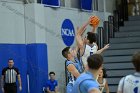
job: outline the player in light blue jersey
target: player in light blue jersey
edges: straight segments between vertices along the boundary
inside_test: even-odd
[[[88,57],[87,62],[88,70],[84,73],[79,76],[76,81],[73,88],[72,93],[100,93],[98,81],[97,83],[96,79],[102,69],[103,59],[101,55],[97,54],[94,54]]]
[[[140,51],[136,53],[135,53],[132,58],[132,61],[136,71],[134,74],[128,75],[124,77],[120,80],[118,88],[118,92],[116,93],[140,93]]]
[[[69,47],[67,47],[62,50],[62,54],[66,59],[66,68],[69,81],[67,85],[66,93],[71,93],[72,92],[72,88],[76,79],[80,74],[81,73],[83,72],[82,67],[81,59],[80,61],[76,56],[77,52],[75,51],[76,50]]]

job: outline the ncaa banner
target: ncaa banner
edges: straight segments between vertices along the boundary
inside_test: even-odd
[[[71,46],[74,42],[75,36],[75,32],[73,24],[71,20],[69,19],[65,19],[62,24],[61,29],[61,36],[63,41],[66,46]]]
[[[55,7],[60,7],[60,0],[42,0],[42,4],[46,5],[44,6]]]
[[[81,9],[84,11],[90,11],[88,12],[92,11],[92,0],[81,0]]]

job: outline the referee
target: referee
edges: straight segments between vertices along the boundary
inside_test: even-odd
[[[3,93],[17,93],[17,90],[16,79],[18,79],[19,85],[19,90],[21,91],[22,90],[21,79],[20,74],[18,69],[14,67],[14,63],[13,59],[9,59],[8,62],[8,67],[4,68],[2,71],[2,77],[1,79],[2,83],[1,81],[2,87],[2,89]]]

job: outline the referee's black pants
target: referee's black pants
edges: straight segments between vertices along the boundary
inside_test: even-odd
[[[10,84],[5,84],[4,87],[4,93],[17,93],[17,85],[14,83]]]

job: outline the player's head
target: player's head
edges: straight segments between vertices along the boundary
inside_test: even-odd
[[[92,43],[97,41],[97,34],[96,33],[88,32],[87,33],[87,38],[86,36],[87,40],[87,43],[92,44],[94,44]]]
[[[8,60],[8,65],[11,69],[14,65],[14,62],[12,58],[11,58],[9,59]]]
[[[106,69],[104,67],[100,72],[99,74],[99,78],[107,78]]]
[[[102,69],[103,59],[101,55],[97,54],[92,54],[94,55],[89,56],[87,60],[89,70],[90,69],[91,70],[98,71],[99,74]]]
[[[49,75],[51,80],[55,80],[55,73],[54,72],[50,72]]]
[[[65,59],[70,59],[74,57],[73,49],[69,47],[67,47],[63,49],[62,52],[63,57],[67,58]]]
[[[135,53],[134,52],[132,59],[133,64],[137,72],[140,72],[140,51]]]

